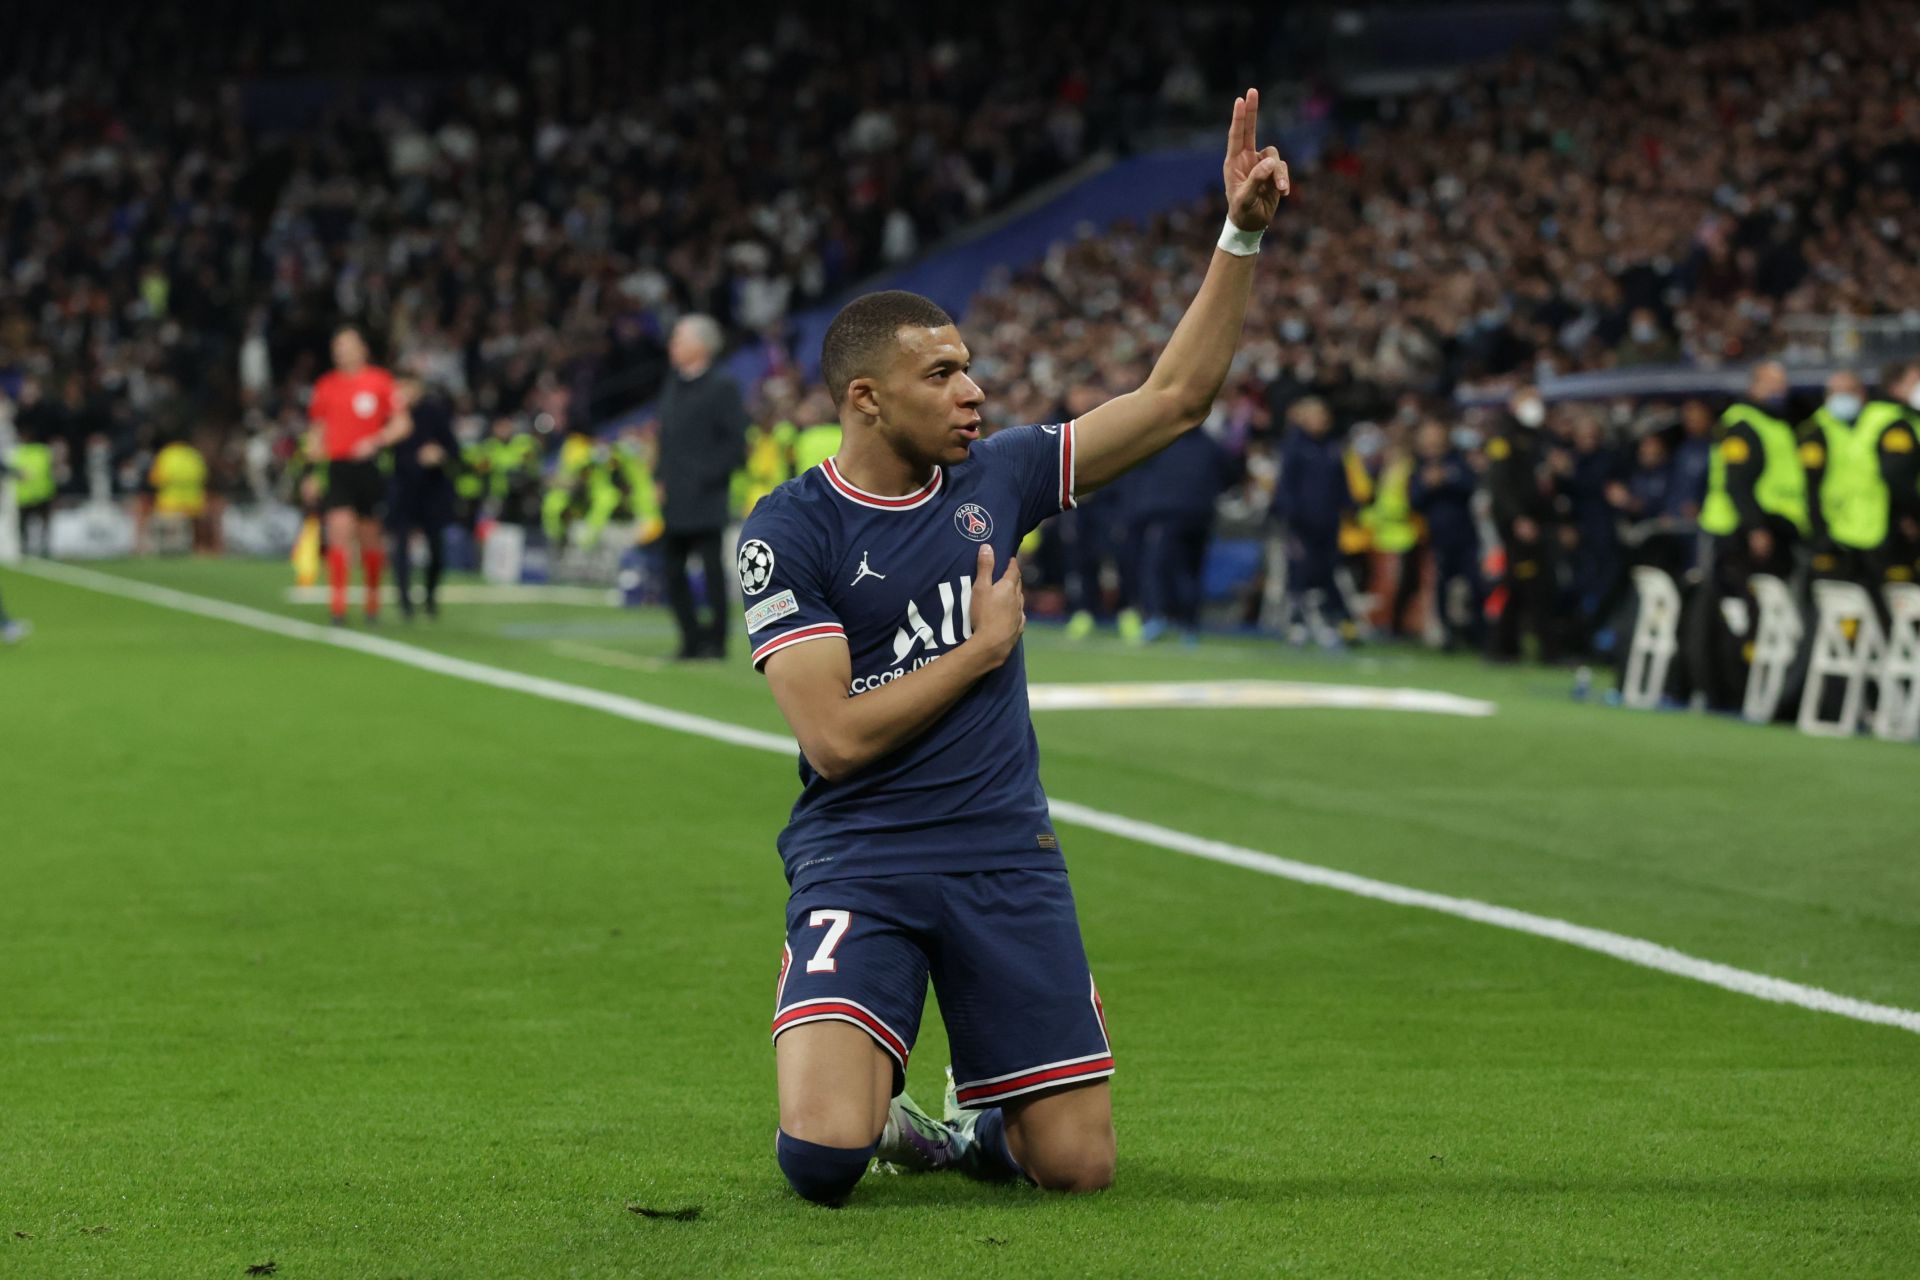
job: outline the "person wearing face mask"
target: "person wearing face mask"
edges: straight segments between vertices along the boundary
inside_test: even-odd
[[[1856,422],[1856,431],[1875,440],[1881,479],[1885,487],[1888,523],[1881,559],[1886,581],[1915,581],[1920,575],[1920,451],[1915,448],[1920,432],[1920,360],[1909,360],[1887,368],[1881,380],[1884,394],[1863,407]]]
[[[1489,657],[1507,661],[1520,656],[1523,630],[1534,635],[1541,661],[1556,661],[1560,647],[1553,605],[1557,587],[1557,566],[1551,526],[1554,498],[1552,481],[1545,468],[1539,433],[1547,418],[1545,402],[1536,388],[1528,384],[1513,392],[1501,429],[1486,445],[1487,477],[1492,519],[1503,549],[1506,569],[1499,589],[1505,599],[1489,638]]]
[[[1678,356],[1677,345],[1665,333],[1655,312],[1649,307],[1634,308],[1630,316],[1627,336],[1615,350],[1617,366],[1623,366],[1672,363]]]
[[[1825,401],[1800,428],[1800,457],[1807,476],[1809,537],[1812,550],[1811,567],[1815,576],[1851,581],[1876,589],[1885,577],[1884,551],[1889,529],[1889,490],[1881,469],[1880,438],[1897,419],[1883,414],[1865,418],[1864,384],[1857,373],[1842,370],[1827,379]]]

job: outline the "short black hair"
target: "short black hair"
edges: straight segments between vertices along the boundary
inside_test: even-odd
[[[822,343],[821,362],[822,376],[837,408],[840,404],[852,379],[875,373],[877,364],[893,352],[901,327],[937,328],[952,325],[954,320],[936,303],[920,295],[899,289],[863,294],[842,308],[829,326]]]

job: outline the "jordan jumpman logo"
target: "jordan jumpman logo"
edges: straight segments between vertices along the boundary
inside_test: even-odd
[[[849,586],[856,585],[866,577],[870,576],[885,581],[885,575],[871,569],[868,563],[868,552],[863,551],[862,560],[855,578]]]

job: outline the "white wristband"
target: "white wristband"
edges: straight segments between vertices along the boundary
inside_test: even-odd
[[[1258,252],[1265,230],[1246,231],[1237,227],[1229,217],[1225,222],[1218,244],[1218,248],[1234,256],[1251,256]]]

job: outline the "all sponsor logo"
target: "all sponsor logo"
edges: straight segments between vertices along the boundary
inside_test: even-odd
[[[904,623],[897,629],[893,644],[893,667],[876,673],[858,676],[850,683],[850,693],[857,694],[876,689],[938,659],[944,651],[966,640],[971,634],[971,578],[938,584],[939,608],[937,614],[931,609],[923,613],[916,601],[908,600]],[[933,616],[939,617],[937,626],[928,620]]]

